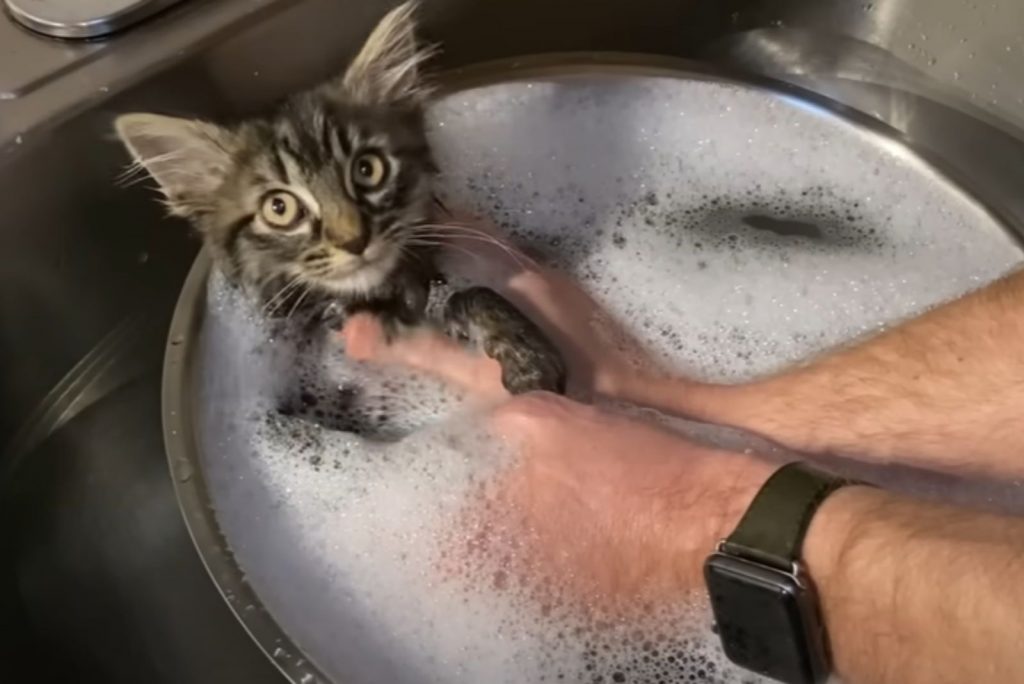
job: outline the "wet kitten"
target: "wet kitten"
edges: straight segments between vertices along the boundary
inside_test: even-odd
[[[503,385],[513,394],[539,389],[560,393],[565,392],[566,370],[564,362],[558,350],[535,324],[523,315],[510,303],[492,290],[484,287],[472,287],[449,296],[445,308],[444,317],[447,333],[455,339],[471,344],[501,364]]]
[[[115,129],[136,160],[160,185],[171,213],[191,220],[219,268],[233,281],[260,298],[269,314],[288,314],[300,308],[348,314],[367,309],[380,316],[390,333],[423,322],[431,280],[436,277],[431,250],[415,239],[436,217],[432,183],[435,169],[424,128],[423,107],[429,93],[419,73],[433,51],[418,45],[414,35],[414,2],[408,2],[385,16],[341,77],[289,99],[272,116],[247,120],[233,127],[151,114],[130,114],[119,117]],[[565,387],[562,358],[539,329],[497,294],[482,287],[455,294],[463,304],[445,309],[459,312],[459,325],[489,332],[482,350],[502,362],[506,387],[513,393],[537,389],[560,391]]]

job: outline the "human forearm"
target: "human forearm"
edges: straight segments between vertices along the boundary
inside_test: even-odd
[[[869,340],[768,379],[734,387],[708,385],[678,381],[647,383],[635,380],[625,393],[669,410],[750,430],[797,450],[856,456],[881,461],[896,460],[945,469],[971,469],[992,474],[1024,475],[1024,447],[1018,437],[1024,427],[1024,278],[1019,272],[983,290],[932,311]]]
[[[879,490],[858,487],[841,490],[825,502],[813,521],[803,549],[811,577],[818,587],[837,672],[849,684],[896,684],[1024,681],[1024,663],[1019,656],[1023,640],[1020,623],[1024,610],[1024,521],[916,503]]]
[[[501,407],[495,418],[499,436],[516,435],[521,456],[502,490],[514,502],[515,520],[529,520],[530,568],[546,568],[545,576],[566,578],[568,589],[577,589],[589,610],[677,600],[702,588],[700,566],[718,540],[730,534],[775,466],[749,456],[706,449],[653,426],[554,397],[516,398]],[[837,672],[846,684],[923,684],[1024,681],[1020,621],[1024,611],[1024,520],[926,504],[868,487],[847,487],[831,495],[816,512],[804,543],[803,556],[819,594]]]

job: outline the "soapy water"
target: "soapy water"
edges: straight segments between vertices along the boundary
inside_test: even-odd
[[[988,213],[902,149],[812,107],[768,92],[705,80],[583,77],[481,88],[448,97],[432,107],[429,118],[446,202],[491,217],[526,251],[571,275],[666,368],[702,378],[735,381],[766,373],[987,283],[1021,262],[1020,249]],[[205,474],[219,523],[241,567],[268,610],[308,657],[336,682],[756,682],[721,658],[706,607],[699,601],[645,608],[643,618],[595,623],[552,593],[542,600],[508,568],[522,539],[492,539],[488,556],[471,562],[452,552],[478,531],[459,527],[468,503],[516,456],[487,434],[462,396],[429,377],[351,362],[330,336],[297,333],[298,327],[270,329],[246,302],[216,277],[211,280],[202,338],[200,436]],[[913,490],[933,486],[910,478],[901,485]]]

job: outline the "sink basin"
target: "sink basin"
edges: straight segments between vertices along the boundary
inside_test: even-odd
[[[178,507],[162,438],[160,370],[174,306],[199,247],[181,222],[164,217],[145,183],[125,189],[116,182],[127,160],[109,131],[114,114],[142,109],[213,117],[249,113],[337,71],[391,2],[344,0],[185,1],[103,42],[61,42],[28,32],[0,15],[0,187],[4,195],[0,271],[0,470],[4,515],[0,629],[4,634],[0,681],[260,682],[302,681],[296,670],[287,675],[261,651],[230,609],[195,549]],[[1024,71],[1024,7],[1007,0],[973,11],[954,1],[884,0],[868,3],[733,0],[719,3],[640,0],[630,3],[522,0],[426,0],[423,10],[425,34],[447,46],[439,66],[454,70],[479,61],[545,52],[584,51],[646,52],[715,62],[721,69],[804,88],[890,128],[892,140],[933,163],[1014,232],[1024,227],[1024,199],[1020,198],[1024,103],[1013,90]]]

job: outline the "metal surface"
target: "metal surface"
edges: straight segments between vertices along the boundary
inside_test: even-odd
[[[859,2],[807,2],[800,0],[762,0],[749,3],[735,16],[736,38],[762,43],[765,48],[748,61],[801,78],[820,80],[848,80],[946,92],[949,98],[985,111],[999,120],[1018,124],[1024,116],[1024,96],[1019,87],[1024,59],[1024,4],[1013,0],[989,0],[984,3],[959,0],[878,0]]]
[[[114,187],[126,159],[109,134],[112,115],[134,109],[210,115],[244,115],[336,71],[391,3],[383,0],[196,0],[180,4],[103,42],[63,42],[33,34],[0,14],[0,189],[4,194],[0,239],[0,440],[9,479],[5,485],[1,617],[1,681],[276,682],[282,678],[245,635],[207,578],[177,512],[160,438],[158,364],[174,302],[196,250],[181,224],[164,219],[150,192]],[[1019,87],[1024,69],[1022,6],[1017,0],[970,3],[957,0],[727,0],[717,3],[672,0],[596,3],[585,0],[424,0],[425,34],[445,44],[444,66],[547,51],[616,50],[705,58],[801,85],[887,123],[956,178],[969,178],[972,190],[1011,224],[1022,225],[1024,102]]]
[[[49,80],[59,78],[62,74],[87,60],[104,49],[104,44],[99,42],[83,43],[72,45],[56,42],[28,32],[5,17],[0,17],[0,101],[14,99],[29,92]]]
[[[4,519],[13,525],[4,534],[5,545],[17,553],[5,553],[5,582],[16,582],[21,606],[5,595],[3,605],[5,653],[0,679],[6,683],[34,682],[278,682],[281,678],[240,628],[193,552],[170,485],[158,427],[151,416],[159,412],[159,374],[151,371],[105,396],[104,401],[79,415],[33,453],[20,469],[16,489],[5,494]],[[10,624],[19,611],[25,619],[21,624]]]
[[[27,28],[51,37],[80,39],[101,37],[129,27],[182,0],[4,0],[7,8],[13,18]]]
[[[200,255],[190,272],[178,300],[171,325],[164,364],[163,385],[164,436],[167,456],[184,517],[204,563],[246,630],[292,682],[334,682],[324,674],[272,616],[248,582],[217,519],[216,504],[208,488],[195,415],[199,408],[197,374],[201,372],[200,341],[206,303],[206,287],[211,265],[205,253]],[[767,78],[731,75],[719,68],[681,59],[610,53],[556,54],[490,62],[448,72],[438,81],[440,97],[477,87],[519,81],[542,81],[589,74],[711,79],[762,89],[835,112],[850,123],[915,152],[915,144],[900,133],[868,115],[847,108],[817,93]],[[1024,223],[1008,223],[1019,236],[1024,234]]]
[[[168,334],[162,381],[163,438],[177,499],[193,542],[217,588],[245,630],[289,681],[309,684],[324,683],[329,681],[317,667],[302,656],[299,649],[268,612],[245,578],[244,572],[235,559],[228,542],[217,522],[198,453],[194,408],[191,399],[195,395],[198,330],[202,327],[206,286],[212,264],[205,252],[201,252],[185,280]]]
[[[971,181],[971,186],[989,205],[996,205],[1017,224],[1024,222],[1024,197],[1018,190],[1024,182],[1021,167],[1024,96],[1019,86],[1024,74],[1024,4],[1011,0],[994,0],[984,5],[950,0],[879,0],[872,2],[805,2],[798,0],[748,2],[732,16],[734,30],[711,42],[701,53],[710,60],[798,85],[860,110],[893,127],[923,155]]]

